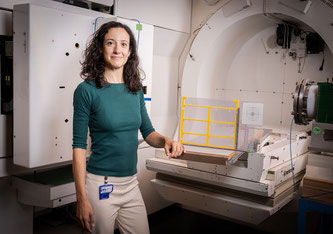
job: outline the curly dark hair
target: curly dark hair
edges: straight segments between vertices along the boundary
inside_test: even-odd
[[[139,59],[137,54],[137,50],[136,41],[134,36],[132,32],[128,26],[118,22],[112,21],[104,24],[96,31],[89,43],[83,55],[84,60],[85,61],[81,62],[82,68],[80,75],[87,83],[92,80],[95,81],[97,88],[102,88],[106,82],[104,78],[105,64],[104,58],[102,53],[99,53],[103,47],[104,39],[105,36],[111,28],[123,28],[128,34],[130,38],[130,42],[129,49],[131,53],[124,67],[123,73],[124,81],[126,85],[130,92],[135,94],[142,89],[142,84],[141,82],[145,75],[144,71],[139,67]]]

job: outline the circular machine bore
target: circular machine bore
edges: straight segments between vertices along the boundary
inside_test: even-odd
[[[314,83],[316,82],[302,79],[301,81],[298,81],[296,87],[295,92],[293,96],[294,99],[293,104],[293,113],[295,121],[296,124],[303,125],[308,125],[311,120],[315,119],[315,118],[317,110],[316,111],[317,105],[317,98],[318,86]]]

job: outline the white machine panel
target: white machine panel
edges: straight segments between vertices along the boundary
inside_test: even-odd
[[[81,12],[69,6],[59,3],[49,7],[42,4],[29,4],[15,5],[14,10],[14,79],[14,163],[26,167],[31,168],[69,161],[72,157],[72,143],[73,93],[78,84],[83,81],[80,77],[81,65],[83,51],[91,37],[101,24],[111,20],[119,21],[129,26],[139,42],[138,47],[140,59],[140,65],[147,76],[142,85],[147,86],[146,100],[148,113],[150,113],[151,85],[153,54],[153,39],[154,29],[152,25],[142,24],[137,27],[137,21],[118,19],[114,16],[101,13],[88,13],[84,8]]]
[[[73,93],[76,87],[82,80],[79,75],[81,66],[79,62],[81,60],[82,52],[85,48],[88,37],[93,33],[93,24],[95,17],[32,4],[23,4],[14,6],[14,94],[14,163],[23,166],[30,168],[63,162],[71,160],[72,154],[72,133]]]
[[[272,207],[267,206],[250,201],[234,197],[205,190],[198,188],[167,181],[155,179],[151,181],[159,193],[167,200],[182,204],[191,207],[214,214],[240,221],[256,225],[260,224],[264,220],[275,213],[282,207],[292,200],[295,196],[293,193],[287,196]]]

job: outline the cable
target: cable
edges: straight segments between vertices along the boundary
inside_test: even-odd
[[[198,35],[196,33],[205,25],[203,25],[199,27],[193,31],[193,35],[197,36],[195,35]]]
[[[329,191],[331,192],[326,192],[314,195],[304,196],[301,197],[303,198],[309,198],[323,196],[329,194],[333,194],[333,191]]]
[[[319,69],[319,71],[322,71],[323,70],[324,62],[325,62],[324,51],[322,51],[323,55],[322,63]]]
[[[293,117],[291,122],[290,129],[290,154],[291,168],[292,174],[293,184],[294,190],[298,192],[299,193],[299,192],[300,191],[296,190],[295,178],[294,173],[294,169],[292,157],[292,139],[291,141],[292,137],[292,128],[294,120],[294,119]],[[299,195],[301,194],[299,194],[297,194]]]
[[[294,170],[292,156],[292,143],[291,145],[292,128],[294,120],[294,118],[293,117],[291,122],[290,129],[290,157],[291,165],[292,177],[294,190],[297,191],[298,196],[302,198],[309,198],[323,196],[329,194],[333,194],[333,191],[326,192],[318,194],[306,196],[302,196],[299,191],[299,190],[296,189],[296,185],[295,181]]]
[[[97,20],[101,18],[105,18],[103,17],[98,17],[95,19],[94,28],[94,34],[96,32],[96,28]]]
[[[300,68],[301,62],[300,63],[301,59],[300,57],[299,59],[299,69],[298,73],[302,73],[303,70],[305,65],[306,57],[305,55],[303,58],[303,63],[302,68]]]
[[[13,12],[13,10],[8,8],[0,7],[0,10],[6,11]]]

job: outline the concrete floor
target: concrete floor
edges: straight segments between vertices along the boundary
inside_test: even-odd
[[[264,234],[265,232],[258,230],[252,227],[249,227],[199,213],[185,209],[177,205],[173,205],[164,209],[149,216],[150,234],[186,234],[207,233],[211,234],[220,233],[235,233],[233,232],[242,233],[260,233]],[[54,234],[58,233],[65,234],[65,233],[78,234],[83,233],[81,228],[74,219],[69,216],[65,209],[54,209],[51,213],[35,218],[34,227],[34,234]],[[120,233],[116,229],[115,234]]]
[[[151,215],[149,215],[150,234],[193,234],[206,233],[211,234],[224,233],[238,233],[281,234],[297,233],[297,212],[290,211],[290,204],[285,207],[258,226],[250,226],[219,218],[189,210],[175,204],[170,206]],[[64,207],[62,208],[54,209],[49,213],[34,218],[34,234],[64,234],[68,233],[75,234],[83,233],[81,228],[76,221],[72,214],[73,208]],[[317,213],[311,212],[307,214],[307,233],[320,233],[319,230],[320,217]],[[117,229],[115,234],[120,233]]]

